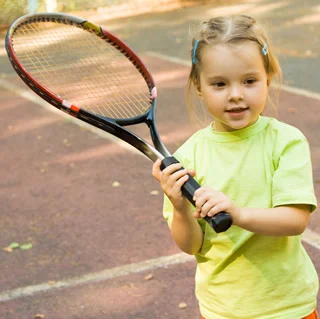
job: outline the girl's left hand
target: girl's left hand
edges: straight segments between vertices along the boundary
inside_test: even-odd
[[[218,213],[223,212],[229,213],[233,219],[233,223],[236,224],[238,219],[240,218],[240,209],[223,193],[215,190],[207,186],[203,186],[196,190],[193,198],[195,202],[196,210],[193,215],[196,218],[202,218],[206,216],[213,216]]]

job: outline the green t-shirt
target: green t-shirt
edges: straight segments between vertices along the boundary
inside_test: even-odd
[[[315,309],[319,282],[316,271],[301,242],[301,236],[275,237],[258,235],[233,225],[227,232],[216,234],[204,220],[198,220],[204,232],[204,240],[201,250],[195,256],[197,260],[196,281],[196,294],[202,315],[207,319],[297,319],[308,315]],[[274,119],[260,116],[256,123],[246,128],[233,132],[215,132],[210,126],[197,132],[179,148],[175,155],[185,167],[196,171],[196,180],[202,185],[206,185],[223,192],[240,207],[267,208],[292,204],[309,204],[314,212],[317,204],[314,193],[310,153],[307,140],[298,129]],[[165,196],[164,205],[164,215],[171,226],[173,206]]]

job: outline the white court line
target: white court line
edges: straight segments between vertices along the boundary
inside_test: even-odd
[[[306,228],[302,236],[303,241],[313,247],[317,249],[318,250],[320,250],[320,235],[316,232],[313,231],[308,228]]]
[[[2,292],[0,292],[0,302],[8,301],[24,297],[32,296],[36,294],[63,288],[71,288],[79,285],[110,280],[119,277],[141,272],[154,270],[160,268],[166,268],[171,265],[180,264],[188,262],[195,261],[195,257],[184,253],[178,253],[178,254],[166,256],[148,260],[133,264],[129,264],[93,273],[86,274],[81,277],[76,277],[54,282],[54,284],[44,283],[30,286],[22,287]],[[316,233],[308,229],[307,228],[303,235],[303,240],[320,251],[320,236]]]
[[[125,265],[105,270],[99,272],[91,273],[78,277],[67,279],[62,281],[58,281],[53,284],[45,283],[13,289],[8,291],[0,292],[0,302],[7,301],[23,297],[31,296],[37,293],[41,293],[61,288],[70,288],[78,285],[109,280],[119,277],[141,272],[153,270],[160,268],[166,268],[171,265],[180,264],[191,261],[195,261],[195,257],[184,253],[178,253],[178,254],[151,259],[138,263]]]
[[[87,283],[113,279],[118,277],[159,268],[165,268],[170,265],[188,262],[194,260],[194,257],[183,253],[149,260],[134,264],[125,265],[118,267],[104,270],[100,272],[92,273],[87,274],[81,277],[72,278],[57,282],[53,285],[46,283],[18,288],[7,291],[0,292],[0,302],[16,299],[22,297],[31,296],[37,293],[48,291],[60,288],[69,288],[78,285]],[[4,88],[26,99],[66,118],[72,122],[93,132],[104,138],[108,139],[131,152],[135,152],[142,155],[142,154],[126,143],[117,138],[82,121],[80,121],[56,109],[28,90],[19,88],[2,78],[0,78],[0,87]],[[320,235],[307,228],[303,234],[303,241],[320,251]],[[186,66],[190,66],[189,62],[180,58],[172,57],[152,52],[146,52],[147,55],[151,56],[171,62]],[[299,95],[320,100],[319,94],[291,87],[283,87],[283,90]]]
[[[71,288],[79,285],[110,280],[119,277],[141,272],[154,270],[161,268],[166,268],[171,265],[182,264],[188,262],[195,261],[195,257],[184,253],[178,253],[178,254],[166,256],[148,260],[133,264],[129,264],[97,272],[84,275],[80,277],[76,277],[54,282],[54,285],[47,282],[36,285],[27,286],[5,291],[0,293],[0,302],[8,301],[24,297],[32,296],[38,293],[42,293],[63,288]],[[303,235],[303,240],[308,244],[319,250],[320,250],[320,236],[316,233],[308,229],[307,228]]]

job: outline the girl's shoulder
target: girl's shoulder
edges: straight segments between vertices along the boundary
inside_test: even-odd
[[[211,128],[207,127],[194,132],[186,141],[184,141],[182,145],[180,145],[173,155],[177,159],[181,162],[183,166],[188,167],[193,167],[194,158],[197,153],[199,152],[199,149],[203,148],[203,143],[206,138],[207,132],[207,131]]]
[[[292,161],[297,162],[298,158],[305,157],[309,158],[310,154],[309,145],[307,138],[304,135],[301,130],[294,126],[276,119],[272,118],[267,118],[268,122],[265,132],[265,137],[263,143],[263,149],[265,153],[272,154],[273,164],[274,162],[274,167],[278,167],[279,162],[281,158],[285,156]]]
[[[196,147],[204,140],[210,127],[206,127],[206,128],[201,129],[193,133],[183,144],[179,146],[175,153],[184,153],[193,152],[195,148]]]
[[[271,139],[274,139],[274,142],[279,141],[277,142],[288,143],[298,140],[302,140],[306,141],[307,140],[305,136],[301,130],[294,126],[274,118],[265,118],[268,123],[266,127],[266,131],[268,135],[269,135]]]

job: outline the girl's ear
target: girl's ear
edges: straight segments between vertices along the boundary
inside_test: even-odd
[[[270,87],[271,81],[272,80],[271,76],[267,76],[267,86]]]
[[[199,98],[202,99],[203,99],[202,92],[201,91],[197,89],[196,91]]]
[[[200,99],[203,99],[203,96],[201,90],[200,84],[195,84],[195,88],[198,96]]]

